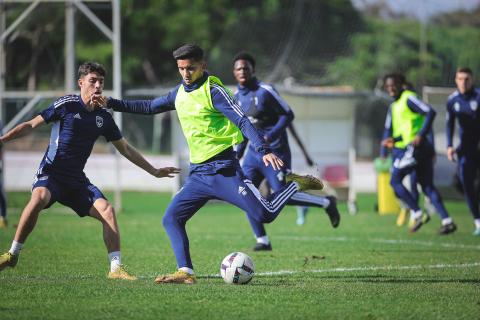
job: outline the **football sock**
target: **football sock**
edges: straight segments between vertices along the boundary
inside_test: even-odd
[[[475,226],[478,230],[480,227],[480,219],[476,219],[474,220]]]
[[[257,243],[259,243],[267,245],[270,243],[269,240],[268,235],[264,235],[266,236],[258,237],[256,239]]]
[[[115,252],[110,252],[108,255],[109,261],[110,259],[110,272],[113,272],[120,267],[121,263],[121,252],[119,251],[113,251]]]
[[[441,220],[441,222],[442,226],[444,226],[452,223],[453,221],[451,217],[447,217],[449,218],[445,218]]]
[[[16,241],[13,241],[10,249],[9,252],[14,255],[19,255],[20,251],[22,248],[23,247],[23,243],[20,243]]]
[[[186,267],[182,267],[177,270],[179,270],[187,273],[191,275],[195,274],[194,273],[194,270],[190,268]]]
[[[421,218],[422,214],[422,211],[421,210],[415,211],[411,210],[411,217],[416,220],[420,218]]]

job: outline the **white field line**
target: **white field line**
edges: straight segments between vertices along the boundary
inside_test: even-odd
[[[430,241],[412,240],[390,239],[374,239],[362,239],[362,241],[377,243],[382,243],[396,245],[401,245],[406,244],[410,245],[431,246],[437,246],[446,248],[463,249],[475,249],[480,250],[480,245],[475,245],[455,243],[442,243]],[[276,236],[275,239],[291,240],[296,241],[315,241],[348,242],[356,242],[360,241],[359,239],[346,237],[319,237],[315,236],[311,237],[307,236]]]
[[[460,269],[480,267],[480,262],[469,262],[471,263],[453,264],[442,264],[444,263],[429,265],[422,265],[384,266],[373,266],[351,267],[339,267],[327,269],[297,270],[284,270],[265,272],[260,272],[255,274],[256,276],[265,277],[314,273],[339,273],[343,272],[370,271],[390,271],[413,270],[444,269]],[[9,276],[8,279],[25,280],[32,280],[53,281],[69,279],[80,279],[85,280],[98,278],[98,275],[85,275],[63,276],[46,276],[24,275],[20,275],[18,276]],[[220,274],[211,274],[207,275],[197,275],[198,278],[220,278]],[[153,274],[151,275],[137,275],[139,279],[154,279],[158,274]],[[4,277],[0,276],[0,280]]]
[[[470,262],[472,263],[454,264],[448,264],[420,265],[389,266],[374,266],[352,267],[341,267],[326,269],[300,270],[282,270],[278,271],[264,272],[257,273],[254,275],[259,276],[268,277],[273,276],[290,275],[310,273],[331,273],[344,272],[367,271],[390,271],[413,270],[436,269],[460,269],[467,268],[480,267],[480,262]],[[199,275],[199,278],[217,278],[221,276],[217,274],[212,275]]]

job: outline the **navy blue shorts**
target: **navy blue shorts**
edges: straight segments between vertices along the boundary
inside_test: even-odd
[[[56,202],[58,202],[72,209],[81,217],[88,216],[91,208],[96,200],[100,198],[107,199],[100,190],[87,179],[83,182],[77,182],[73,183],[69,182],[63,182],[65,179],[60,178],[50,174],[41,173],[43,174],[36,175],[36,178],[32,186],[32,191],[38,187],[45,187],[51,192],[51,199],[45,208],[48,208]]]

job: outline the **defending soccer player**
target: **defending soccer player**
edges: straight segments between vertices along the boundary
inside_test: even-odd
[[[298,190],[323,188],[322,182],[315,178],[290,175],[287,179],[296,181],[288,183],[268,201],[262,197],[253,184],[244,177],[232,146],[241,142],[245,134],[259,153],[263,154],[262,161],[265,166],[272,166],[276,171],[283,165],[283,161],[273,154],[220,80],[206,72],[206,63],[203,57],[203,51],[198,45],[187,44],[172,52],[183,82],[165,95],[152,100],[126,101],[109,98],[106,105],[116,111],[147,114],[155,114],[176,109],[190,152],[190,173],[182,189],[177,193],[168,207],[163,219],[163,224],[169,237],[177,262],[178,271],[172,274],[157,276],[155,283],[171,283],[194,284],[196,280],[190,255],[189,242],[185,227],[187,222],[208,200],[219,199],[231,203],[247,212],[250,218],[263,223],[271,222],[276,218],[287,201]]]
[[[110,263],[108,278],[115,279],[135,280],[137,278],[127,273],[121,263],[120,241],[119,230],[114,209],[99,189],[89,181],[83,170],[95,142],[101,136],[112,143],[121,154],[136,165],[156,177],[171,177],[180,170],[172,167],[155,168],[134,148],[124,139],[111,114],[99,106],[98,99],[102,93],[106,73],[104,67],[95,62],[86,62],[78,68],[78,84],[80,88],[80,95],[68,95],[60,98],[34,118],[15,127],[0,138],[0,144],[25,136],[46,123],[52,123],[50,143],[42,160],[33,183],[31,199],[23,210],[11,248],[8,252],[0,256],[0,271],[7,267],[15,267],[21,250],[27,238],[35,227],[40,211],[50,207],[53,203],[58,202],[72,209],[81,217],[89,216],[100,221],[103,226],[103,236]]]
[[[255,76],[255,58],[247,52],[240,52],[233,58],[233,74],[237,82],[237,92],[235,93],[238,103],[253,125],[262,135],[273,153],[283,160],[284,166],[278,171],[270,167],[265,167],[262,162],[262,154],[257,152],[253,144],[248,144],[247,138],[237,147],[238,156],[243,158],[242,168],[247,178],[251,180],[257,188],[265,177],[269,185],[275,193],[286,185],[285,177],[291,170],[291,153],[286,130],[295,117],[293,111],[272,86],[258,80]],[[321,207],[325,208],[333,227],[338,227],[341,218],[337,209],[335,197],[330,196],[324,197],[297,191],[286,204],[292,205]],[[272,250],[271,244],[263,225],[256,220],[248,219],[258,242],[253,249],[257,251]]]
[[[433,160],[435,153],[433,142],[432,125],[436,113],[430,106],[419,100],[414,92],[406,88],[407,82],[403,74],[389,74],[384,77],[384,87],[386,91],[394,100],[388,110],[382,142],[382,156],[386,156],[386,148],[392,148],[393,164],[391,174],[391,184],[397,197],[409,207],[414,220],[409,232],[416,232],[426,223],[430,220],[430,216],[422,211],[418,205],[418,201],[402,183],[404,177],[415,171],[422,190],[430,200],[440,216],[442,225],[438,233],[443,235],[450,234],[456,230],[456,226],[446,210],[440,195],[433,183]]]
[[[475,180],[478,176],[480,167],[480,90],[474,87],[473,82],[473,71],[469,68],[459,68],[456,73],[455,80],[457,89],[453,94],[449,96],[447,103],[447,118],[446,123],[447,145],[447,156],[450,161],[455,161],[455,153],[458,158],[458,171],[467,204],[474,219],[475,228],[474,235],[480,236],[479,190],[475,186]],[[460,143],[454,150],[453,143],[453,137],[455,129],[455,120],[458,119]]]

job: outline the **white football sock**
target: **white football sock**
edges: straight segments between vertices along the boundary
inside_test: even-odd
[[[453,221],[451,217],[447,217],[449,218],[445,218],[441,220],[441,222],[442,226],[444,226],[452,223]]]
[[[115,252],[110,252],[108,255],[108,257],[110,261],[110,272],[113,272],[121,266],[121,252],[119,251],[113,251]]]
[[[22,250],[23,244],[24,243],[20,243],[16,241],[13,241],[10,249],[9,252],[14,255],[19,255],[21,248]]]
[[[479,229],[480,227],[480,219],[475,219],[474,222],[477,229]]]
[[[420,218],[421,218],[422,214],[422,211],[420,210],[417,211],[411,210],[411,217],[416,220]]]
[[[190,268],[186,267],[182,267],[177,270],[179,270],[187,273],[191,275],[195,274],[194,273],[194,270]]]
[[[258,237],[256,239],[257,243],[259,243],[267,245],[270,243],[269,240],[268,235],[264,235],[266,236]]]

